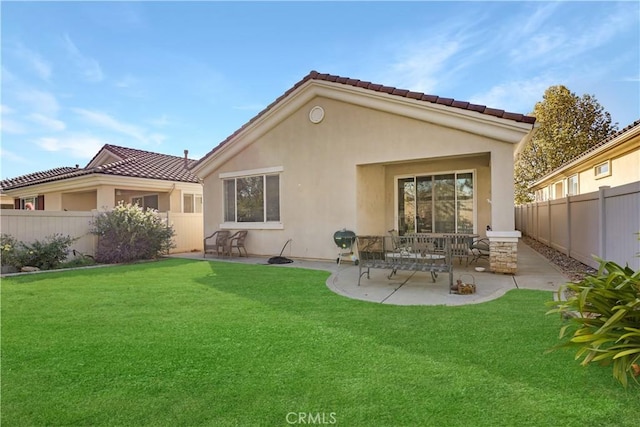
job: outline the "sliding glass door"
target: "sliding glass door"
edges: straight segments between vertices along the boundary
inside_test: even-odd
[[[424,175],[401,178],[397,179],[397,206],[398,230],[400,234],[417,232],[424,233],[474,233],[474,179],[473,172],[455,172],[446,174]]]

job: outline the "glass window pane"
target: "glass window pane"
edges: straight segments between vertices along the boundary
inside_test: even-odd
[[[455,233],[455,193],[456,191],[454,174],[447,174],[445,175],[438,175],[434,177],[435,217],[435,233]]]
[[[191,194],[184,194],[183,197],[183,212],[186,213],[193,213],[194,209],[193,195]]]
[[[266,177],[266,202],[267,216],[266,221],[280,221],[280,212],[279,189],[279,175],[270,175]]]
[[[473,219],[473,173],[462,173],[457,175],[456,180],[457,202],[457,233],[473,233],[474,226]]]
[[[158,205],[159,207],[158,200],[158,195],[152,195],[148,196],[144,196],[144,202],[143,200],[145,210],[148,209],[153,209],[158,210]]]
[[[195,206],[194,207],[195,213],[202,213],[203,211],[202,207],[203,203],[203,199],[202,195],[195,195],[195,203],[194,201]]]
[[[415,232],[415,182],[414,178],[398,179],[398,231],[400,235],[404,235],[406,233],[411,233]]]
[[[237,190],[237,222],[264,222],[264,176],[254,176],[252,177],[239,178],[236,180]]]
[[[568,180],[568,194],[571,195],[577,195],[578,193],[578,176],[576,175],[572,175]]]
[[[429,233],[433,232],[433,179],[430,175],[426,177],[416,177],[417,197],[417,219],[417,231],[421,233]]]
[[[235,202],[236,190],[235,179],[224,180],[224,222],[236,222],[235,207]]]

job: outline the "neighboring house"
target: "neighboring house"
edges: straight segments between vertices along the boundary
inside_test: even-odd
[[[626,184],[640,181],[640,119],[599,143],[584,153],[536,181],[531,188],[535,195],[536,201],[546,201],[593,192],[604,186],[615,187]]]
[[[346,228],[361,234],[385,234],[393,228],[401,232],[474,233],[491,238],[491,268],[495,271],[515,273],[519,232],[514,229],[514,188],[513,181],[514,147],[529,138],[536,118],[463,102],[313,71],[195,164],[191,171],[204,180],[204,231],[207,235],[218,229],[250,229],[247,250],[256,255],[277,255],[286,241],[292,239],[288,256],[315,259],[335,259],[338,249],[333,241],[333,232]]]
[[[197,177],[187,168],[196,164],[195,160],[185,158],[106,144],[85,167],[63,167],[3,180],[0,184],[3,194],[3,204],[5,195],[14,199],[14,209],[25,209],[29,202],[36,210],[57,211],[87,211],[113,208],[118,202],[137,203],[143,207],[154,208],[162,212],[177,212],[194,213],[202,212],[202,186]]]
[[[14,198],[9,196],[5,194],[1,187],[0,189],[0,208],[3,209],[14,209]]]

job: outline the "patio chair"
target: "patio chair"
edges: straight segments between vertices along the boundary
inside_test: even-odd
[[[471,246],[470,250],[471,248],[472,258],[471,263],[475,262],[483,258],[489,258],[490,248],[489,239],[485,238],[477,239]]]
[[[463,260],[465,258],[467,267],[469,263],[469,257],[473,255],[471,249],[470,241],[472,241],[469,237],[461,235],[450,235],[446,237],[450,238],[451,250],[451,254],[453,258],[458,258],[461,266]]]
[[[230,236],[230,231],[226,230],[218,230],[211,235],[204,238],[203,242],[204,252],[203,257],[206,257],[206,253],[211,253],[215,252],[218,257],[222,253],[223,257],[225,255],[228,249],[229,240]]]
[[[248,231],[246,230],[242,230],[237,232],[230,237],[228,241],[228,252],[231,257],[234,248],[237,248],[240,258],[242,255],[242,250],[244,250],[246,258],[248,255],[245,246],[245,241]]]

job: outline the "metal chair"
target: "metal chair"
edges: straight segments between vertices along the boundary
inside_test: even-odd
[[[226,230],[218,230],[211,235],[204,238],[203,242],[204,252],[203,257],[206,257],[206,253],[212,253],[215,251],[216,255],[219,256],[221,252],[224,257],[228,249],[230,235],[230,231]],[[213,242],[208,242],[211,238]]]
[[[481,238],[474,242],[471,247],[471,251],[473,257],[471,261],[472,263],[477,261],[483,258],[489,258],[490,252],[490,244],[489,239],[485,238]]]
[[[230,237],[228,241],[228,252],[231,257],[234,248],[237,248],[240,258],[242,255],[242,251],[244,249],[245,257],[249,257],[248,256],[245,246],[245,241],[248,231],[246,230],[242,230],[237,232]]]

